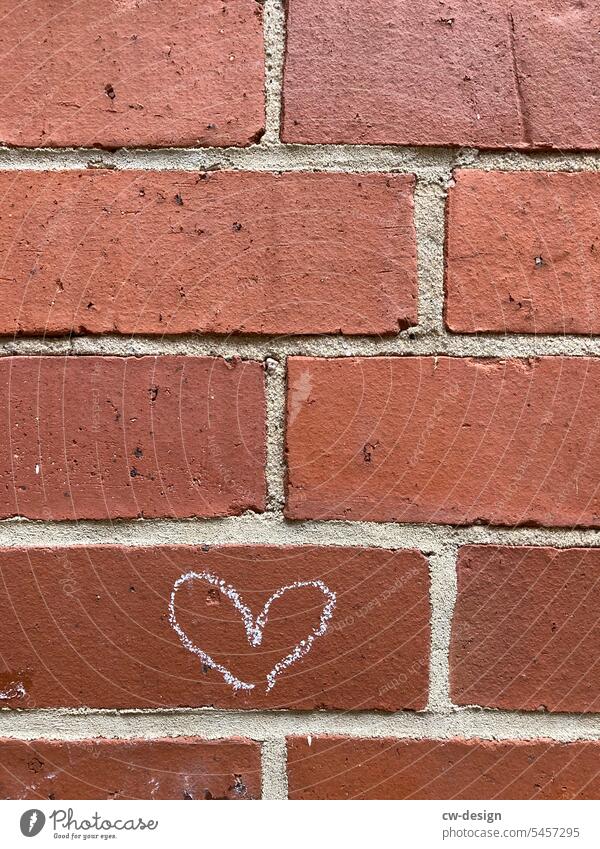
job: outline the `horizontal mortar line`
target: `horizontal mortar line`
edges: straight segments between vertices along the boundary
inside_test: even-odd
[[[425,552],[440,553],[449,547],[470,544],[489,544],[517,546],[582,547],[600,547],[600,530],[585,529],[523,527],[518,528],[475,525],[458,527],[449,525],[386,523],[335,520],[289,521],[276,515],[248,513],[238,517],[184,520],[156,519],[109,521],[39,521],[20,518],[0,521],[0,548],[21,547],[27,548],[102,545],[125,545],[139,547],[159,546],[242,545],[370,547],[396,549],[417,549]]]
[[[458,166],[462,167],[485,170],[520,171],[532,170],[596,172],[600,170],[600,152],[589,151],[567,152],[551,152],[485,151],[474,149],[460,151]]]
[[[245,359],[284,358],[289,356],[341,357],[398,356],[515,357],[560,356],[600,356],[600,336],[499,334],[476,335],[415,331],[387,337],[330,335],[266,337],[241,335],[217,336],[210,334],[161,337],[108,335],[68,337],[5,337],[0,340],[0,357],[20,355],[35,356],[69,355],[108,356],[166,356],[170,355],[240,357]]]
[[[600,152],[578,151],[567,152],[539,151],[484,150],[473,148],[422,147],[395,145],[327,144],[304,145],[269,142],[242,148],[133,148],[110,151],[93,148],[42,148],[0,147],[0,170],[64,170],[94,168],[111,168],[121,170],[174,170],[191,171],[211,169],[226,170],[283,171],[382,172],[414,173],[426,177],[445,179],[453,167],[477,168],[497,170],[600,171]]]
[[[21,739],[49,738],[71,740],[99,737],[117,739],[197,736],[209,739],[238,736],[259,740],[280,739],[287,736],[339,735],[370,738],[428,738],[534,739],[542,738],[559,741],[600,740],[600,715],[566,714],[489,710],[478,708],[455,709],[444,713],[419,713],[403,712],[388,714],[376,712],[352,713],[333,711],[233,711],[191,709],[165,710],[113,711],[84,709],[66,709],[15,711],[4,709],[0,711],[0,736]]]

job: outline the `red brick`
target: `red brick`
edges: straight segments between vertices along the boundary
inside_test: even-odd
[[[600,667],[596,659],[600,636],[597,599],[600,582],[600,549],[511,548],[499,546],[469,546],[461,549],[458,562],[458,596],[453,623],[451,653],[452,698],[456,703],[513,709],[583,712],[600,712]]]
[[[288,738],[288,762],[289,794],[291,799],[596,799],[600,793],[599,742],[559,743],[551,740],[519,741],[381,739],[357,739],[338,737],[313,737],[310,744],[305,738]]]
[[[286,513],[289,518],[341,519],[462,524],[485,522],[498,525],[537,524],[600,527],[600,454],[598,450],[600,419],[596,400],[600,391],[600,361],[594,359],[551,357],[528,360],[493,360],[439,357],[388,357],[321,359],[299,357],[288,360],[287,441],[288,479]]]
[[[0,34],[0,75],[4,84],[0,109],[0,138],[3,143],[28,147],[51,146],[109,147],[207,145],[247,145],[259,138],[264,128],[264,64],[260,5],[254,0],[201,0],[171,0],[167,3],[114,0],[87,0],[83,3],[49,4],[44,0],[0,0],[2,27]]]
[[[260,744],[245,740],[204,740],[197,738],[145,740],[118,740],[96,739],[79,741],[51,740],[24,741],[9,739],[0,740],[0,799],[92,800],[97,799],[247,799],[260,797]]]
[[[429,642],[428,568],[424,557],[418,552],[326,547],[219,547],[122,548],[101,546],[64,549],[5,549],[0,552],[2,583],[0,588],[1,704],[12,708],[78,707],[167,708],[210,706],[226,708],[365,709],[422,709],[427,701]],[[212,669],[184,645],[169,619],[170,597],[177,579],[191,572],[216,576],[235,588],[256,617],[274,592],[298,581],[322,581],[338,598],[324,633],[313,641],[309,652],[281,672],[267,693],[267,674],[318,627],[328,597],[315,586],[291,589],[272,602],[261,645],[251,646],[238,611],[224,592],[206,579],[185,580],[176,592],[174,610],[178,625],[193,644],[254,689],[234,689],[216,668]]]
[[[597,285],[600,269],[600,221],[598,217],[597,198],[600,188],[600,175],[589,173],[486,173],[475,171],[460,171],[455,174],[456,186],[449,191],[446,281],[446,325],[456,332],[600,333],[600,298]]]
[[[587,3],[582,0],[519,0],[512,4],[511,15],[514,27],[514,53],[520,87],[520,109],[524,140],[529,146],[583,149],[598,149],[600,145],[600,92],[597,83],[600,72],[600,47],[597,36],[600,25],[600,8],[597,3]],[[502,10],[507,7],[499,0]]]
[[[0,321],[0,333],[86,333],[165,334],[202,332],[299,333],[391,333],[417,322],[417,277],[411,177],[394,175],[304,174],[149,172],[6,172],[0,175],[0,192],[4,213],[0,222],[0,296],[5,306]]]
[[[151,517],[212,517],[265,509],[265,409],[263,369],[260,363],[189,357],[9,357],[0,360],[0,383],[4,388],[0,405],[0,518],[23,516],[36,519],[93,519]]]
[[[600,143],[600,95],[596,83],[600,69],[600,52],[596,36],[600,20],[596,4],[566,4],[561,0],[519,0],[508,5],[504,0],[466,0],[455,2],[391,0],[359,4],[346,0],[323,4],[320,0],[288,0],[286,61],[285,65],[283,135],[286,142],[367,143],[529,148],[533,147],[597,149]]]

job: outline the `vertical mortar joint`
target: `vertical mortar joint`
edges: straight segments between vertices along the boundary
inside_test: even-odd
[[[284,0],[264,0],[263,7],[263,21],[265,64],[265,131],[261,140],[261,145],[270,146],[280,144],[281,113],[282,107],[283,71],[285,48],[285,19]]]
[[[431,637],[430,660],[430,678],[428,710],[437,713],[447,713],[454,710],[450,695],[450,663],[449,658],[452,622],[457,594],[457,580],[456,567],[459,545],[454,543],[445,543],[439,552],[429,556],[430,573]]]
[[[287,746],[285,738],[265,740],[261,746],[262,794],[262,798],[266,800],[284,800],[288,798],[287,755]]]
[[[270,513],[282,514],[285,497],[285,467],[284,444],[285,422],[285,393],[286,389],[285,363],[273,357],[266,357],[265,362],[267,422],[266,435],[266,471],[267,493],[267,508]]]

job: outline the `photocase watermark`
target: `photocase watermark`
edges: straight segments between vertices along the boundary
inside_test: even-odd
[[[46,820],[45,814],[40,809],[29,809],[23,813],[20,819],[20,829],[22,834],[27,837],[33,837],[39,834],[44,827]]]
[[[94,388],[92,391],[92,424],[91,428],[92,432],[97,432],[101,429],[100,414],[100,393],[98,389]]]
[[[446,419],[448,415],[448,408],[451,401],[457,399],[461,393],[457,382],[453,381],[446,386],[441,396],[437,398],[430,413],[427,418],[412,452],[407,461],[407,465],[412,468],[418,465],[423,458],[428,444],[429,439],[438,426],[439,422]]]
[[[426,666],[420,661],[415,661],[403,672],[386,682],[379,690],[379,696],[382,696],[387,693],[398,688],[403,687],[407,684],[410,678],[414,675],[420,674]]]
[[[91,432],[97,432],[101,430],[101,413],[100,390],[94,385],[92,388],[92,419]],[[97,379],[101,377],[102,371],[100,363],[95,363],[93,369],[92,380],[95,385]]]
[[[77,596],[80,590],[80,586],[75,571],[71,565],[67,554],[63,554],[60,558],[62,569],[62,576],[59,583],[62,593],[67,596],[72,597]]]
[[[64,809],[54,809],[47,817],[40,809],[29,809],[22,814],[20,820],[21,833],[27,837],[33,837],[39,834],[45,826],[47,820],[54,833],[55,838],[61,838],[74,839],[81,838],[85,840],[92,838],[114,838],[121,832],[155,831],[160,821],[153,819],[145,819],[141,817],[118,818],[114,819],[102,815],[96,811],[92,816],[88,816],[77,819],[72,808]]]
[[[354,613],[346,615],[342,620],[332,621],[330,627],[330,631],[342,631],[349,627],[352,627],[357,621],[366,617],[372,612],[387,602],[393,595],[401,590],[405,585],[409,581],[420,574],[418,568],[412,568],[396,579],[393,584],[361,606]]]

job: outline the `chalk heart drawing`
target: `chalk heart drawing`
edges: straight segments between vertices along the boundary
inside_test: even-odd
[[[169,620],[185,648],[199,657],[203,664],[220,672],[227,684],[231,685],[234,690],[253,690],[256,684],[245,682],[236,677],[229,669],[215,661],[212,657],[194,643],[178,623],[175,610],[177,591],[185,584],[192,581],[202,581],[217,587],[232,603],[241,616],[250,646],[257,647],[261,645],[271,605],[289,591],[309,587],[317,589],[323,594],[325,600],[321,613],[319,623],[306,637],[296,644],[290,653],[275,664],[266,677],[266,693],[273,688],[279,675],[310,651],[316,639],[325,634],[336,604],[336,595],[320,580],[295,582],[281,587],[270,596],[259,615],[255,619],[251,610],[243,602],[237,590],[217,576],[207,572],[186,572],[175,581],[170,597],[169,612]]]

